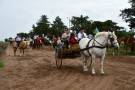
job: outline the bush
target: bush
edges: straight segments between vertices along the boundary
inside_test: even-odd
[[[8,44],[7,42],[0,42],[0,53],[1,53],[7,48]]]
[[[4,67],[4,65],[0,60],[0,68]]]

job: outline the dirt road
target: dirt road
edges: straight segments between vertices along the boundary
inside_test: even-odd
[[[73,59],[67,59],[63,61],[63,65],[61,70],[57,69],[55,63],[54,55],[54,51],[53,51],[49,49],[36,50],[28,49],[25,51],[26,56],[19,56],[19,51],[17,52],[17,56],[13,56],[13,51],[11,47],[9,46],[5,52],[5,53],[1,55],[2,61],[5,65],[4,69],[0,69],[0,90],[135,90],[135,56],[117,56],[107,55],[105,60],[104,67],[105,75],[100,75],[99,68],[99,61],[97,58],[96,65],[96,75],[91,75],[91,72],[90,68],[88,72],[83,72],[81,58]]]

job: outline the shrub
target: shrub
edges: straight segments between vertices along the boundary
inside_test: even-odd
[[[7,48],[8,44],[7,42],[0,42],[0,53],[1,53]]]
[[[0,60],[0,68],[4,67],[4,65]]]

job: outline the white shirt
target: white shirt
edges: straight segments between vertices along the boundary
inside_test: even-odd
[[[21,41],[21,39],[22,38],[18,37],[17,36],[16,41]]]
[[[78,35],[78,39],[81,39],[85,37],[86,39],[87,37],[86,33],[82,32],[84,33],[79,32]]]
[[[61,40],[57,40],[57,45],[61,44]]]
[[[62,38],[65,38],[70,37],[70,32],[69,34],[65,33],[63,33],[62,36]]]
[[[37,35],[34,35],[33,39],[34,38],[35,41],[37,39]]]

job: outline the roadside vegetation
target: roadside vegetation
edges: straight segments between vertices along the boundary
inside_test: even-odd
[[[2,52],[5,52],[3,51],[7,48],[8,44],[7,42],[0,42],[0,54],[1,56]],[[0,59],[0,69],[4,67],[4,65],[1,60],[1,57]]]
[[[129,47],[126,54],[126,52],[124,44],[121,44],[119,49],[117,53],[116,49],[114,52],[114,49],[111,47],[110,46],[107,50],[107,54],[108,54],[112,55],[113,53],[113,51],[115,55],[119,54],[120,55],[135,55],[135,52],[131,52],[130,48]]]
[[[8,42],[0,42],[0,54],[7,48],[8,44]]]

